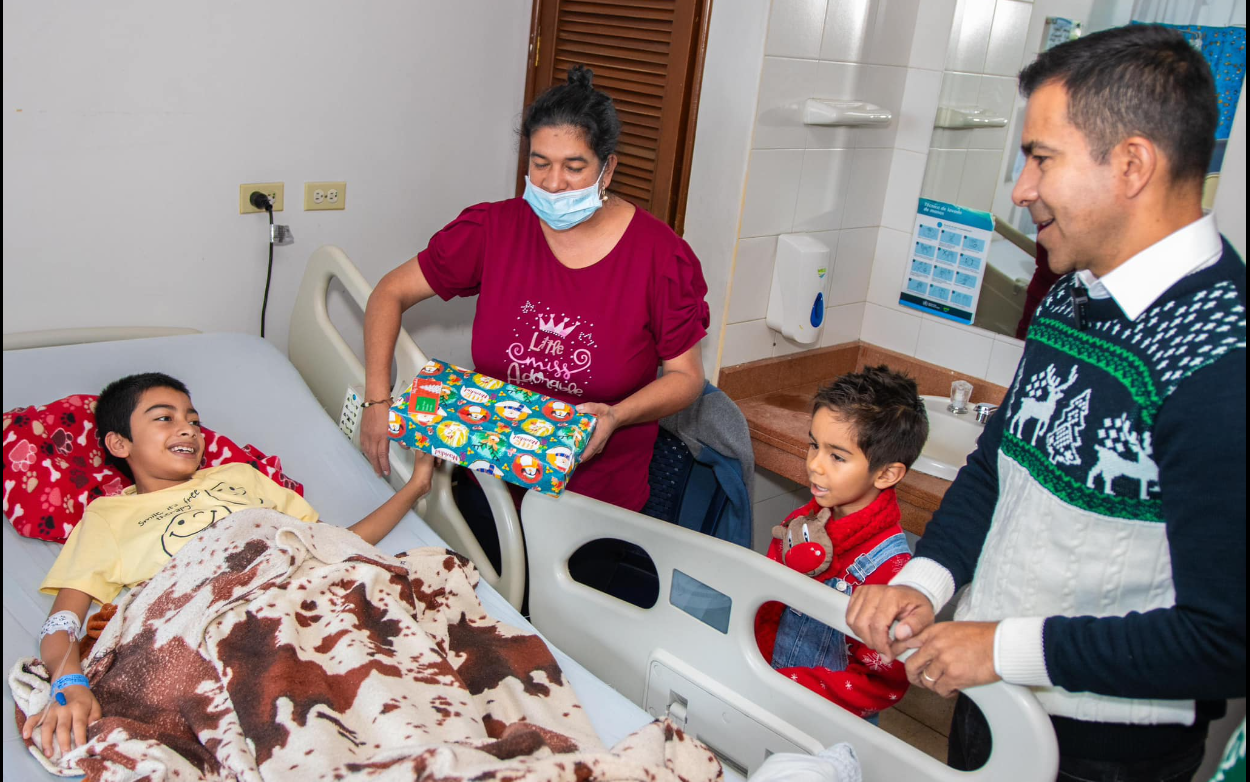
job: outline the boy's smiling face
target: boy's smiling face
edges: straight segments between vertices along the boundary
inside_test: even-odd
[[[145,493],[184,483],[192,478],[199,468],[204,452],[204,440],[198,413],[193,407],[189,396],[172,388],[159,387],[149,389],[143,393],[130,417],[131,438],[127,439],[117,432],[109,432],[104,441],[113,455],[126,460],[133,474],[138,493]]]
[[[863,509],[872,503],[883,490],[898,482],[905,470],[901,464],[890,464],[873,471],[865,454],[859,449],[856,428],[829,408],[820,408],[812,415],[806,466],[811,492],[819,506],[832,509],[834,518],[840,518]]]

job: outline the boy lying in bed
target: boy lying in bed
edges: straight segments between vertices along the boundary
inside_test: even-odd
[[[53,673],[53,702],[41,725],[34,719],[26,720],[22,734],[27,738],[40,726],[43,750],[51,758],[54,734],[62,753],[85,742],[87,725],[101,716],[100,707],[89,688],[79,662],[78,630],[93,600],[102,604],[112,601],[122,589],[152,578],[192,537],[238,509],[267,507],[307,522],[318,522],[318,513],[301,497],[246,464],[231,464],[199,470],[205,447],[199,418],[184,383],[161,373],[148,373],[125,377],[108,385],[98,399],[96,413],[97,433],[109,457],[133,477],[134,486],[117,496],[98,498],[88,506],[40,588],[56,598],[40,636],[40,655]],[[430,471],[417,469],[412,480],[376,510],[349,528],[370,544],[377,544],[430,487]],[[433,459],[418,452],[417,459]]]

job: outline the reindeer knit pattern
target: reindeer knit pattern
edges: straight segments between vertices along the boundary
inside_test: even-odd
[[[1245,683],[1245,267],[1228,244],[1218,263],[1181,279],[1133,321],[1110,299],[1091,300],[1085,330],[1076,328],[1071,303],[1072,275],[1061,279],[1039,307],[1010,390],[917,548],[916,557],[934,560],[951,572],[956,587],[972,581],[955,614],[959,620],[994,621],[1010,618],[1044,618],[1041,640],[1049,686],[1034,685],[1034,692],[1051,717],[1125,725],[1190,725],[1203,711],[1194,700],[1222,700]]]
[[[1158,489],[1158,469],[1152,457],[1152,426],[1163,403],[1182,380],[1233,350],[1246,348],[1245,312],[1234,283],[1224,281],[1184,298],[1158,303],[1134,322],[1120,317],[1093,322],[1087,332],[1074,328],[1071,297],[1072,276],[1058,282],[1040,306],[1029,334],[1030,348],[1020,365],[1007,402],[1009,424],[1001,445],[1004,454],[1025,468],[1047,490],[1074,506],[1115,518],[1163,521]]]

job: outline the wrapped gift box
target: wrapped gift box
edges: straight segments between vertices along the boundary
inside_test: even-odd
[[[389,412],[389,434],[391,439],[449,461],[541,493],[556,496],[562,492],[595,428],[595,416],[577,412],[574,405],[438,360],[430,360]]]

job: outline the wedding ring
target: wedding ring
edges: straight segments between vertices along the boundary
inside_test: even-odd
[[[927,671],[922,671],[922,677],[927,681],[931,683],[936,683],[937,679],[928,675]]]

